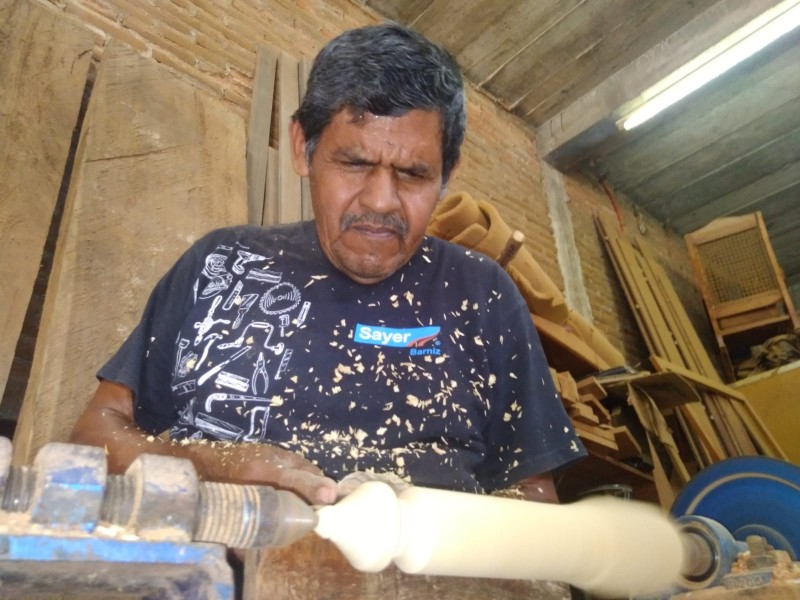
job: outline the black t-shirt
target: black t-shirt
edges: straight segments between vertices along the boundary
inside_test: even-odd
[[[303,454],[336,480],[356,470],[392,471],[418,485],[473,491],[499,489],[527,476],[551,470],[586,454],[558,398],[528,308],[507,274],[487,257],[435,238],[426,238],[409,263],[377,285],[359,285],[333,267],[321,250],[313,222],[268,228],[244,226],[215,230],[193,245],[155,287],[138,327],[97,376],[129,386],[134,392],[136,422],[154,435],[169,429],[172,439],[206,439],[269,443]]]

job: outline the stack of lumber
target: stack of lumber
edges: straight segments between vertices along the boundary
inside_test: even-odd
[[[595,378],[589,377],[576,382],[569,372],[557,372],[551,369],[552,374],[564,406],[573,423],[577,433],[589,451],[597,455],[614,457],[619,460],[625,460],[634,457],[639,457],[642,453],[641,446],[625,424],[614,424],[613,415],[603,402],[608,394]]]
[[[657,502],[668,509],[674,497],[674,488],[667,473],[672,473],[671,465],[661,463],[657,455],[654,460],[650,454],[655,454],[648,431],[662,425],[652,425],[652,417],[647,407],[641,410],[641,416],[630,407],[635,406],[642,408],[642,402],[631,404],[626,389],[630,381],[646,379],[650,373],[625,370],[613,370],[614,375],[597,374],[576,381],[569,372],[558,372],[550,370],[566,411],[570,417],[578,435],[588,450],[588,458],[575,463],[558,476],[559,497],[564,501],[573,501],[588,493],[620,486],[628,488],[635,499]]]
[[[563,294],[523,244],[524,237],[520,231],[514,230],[507,224],[493,205],[485,200],[475,199],[464,191],[448,196],[438,203],[427,229],[427,233],[482,253],[501,264],[517,286],[530,311],[532,319],[539,333],[545,354],[551,367],[579,376],[625,364],[624,356],[593,324],[569,307]]]
[[[763,455],[786,459],[785,455],[758,417],[743,394],[723,383],[666,274],[643,241],[637,240],[635,245],[618,233],[616,225],[597,216],[596,223],[625,294],[650,353],[650,361],[658,374],[671,374],[673,383],[680,382],[676,388],[674,400],[656,401],[643,385],[626,384],[641,409],[652,401],[662,414],[674,422],[685,443],[680,453],[674,452],[670,458],[683,479],[687,473],[686,464],[699,469],[725,458],[746,455]]]

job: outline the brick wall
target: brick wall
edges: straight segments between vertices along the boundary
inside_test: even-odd
[[[86,24],[96,35],[95,55],[98,59],[111,38],[119,39],[191,79],[204,88],[239,107],[246,114],[249,108],[256,47],[263,44],[297,57],[312,58],[325,42],[347,28],[380,22],[378,14],[351,0],[36,0]],[[532,132],[519,119],[503,111],[488,97],[469,88],[468,93],[468,131],[461,164],[450,184],[450,191],[465,191],[496,204],[502,216],[525,233],[527,246],[558,287],[563,287],[542,181],[541,169]],[[596,325],[623,351],[630,364],[648,368],[646,349],[594,226],[592,211],[613,211],[608,196],[598,184],[576,174],[565,178],[577,245]],[[707,335],[705,315],[693,282],[683,242],[644,216],[639,220],[622,198],[620,204],[627,231],[636,231],[639,223],[645,226],[644,236],[661,257],[682,298],[688,298],[687,306],[694,323]]]

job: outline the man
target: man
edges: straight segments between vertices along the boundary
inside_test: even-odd
[[[410,30],[391,24],[348,31],[328,44],[314,62],[304,99],[290,126],[295,171],[309,178],[316,221],[269,228],[241,226],[211,232],[191,247],[154,289],[138,326],[116,355],[100,370],[98,390],[73,430],[73,441],[107,447],[110,471],[121,472],[142,452],[189,457],[203,479],[264,484],[295,491],[313,504],[336,501],[338,482],[350,473],[392,473],[414,484],[478,492],[495,490],[534,476],[543,497],[554,494],[549,472],[585,454],[556,395],[525,304],[508,276],[489,258],[425,235],[425,227],[459,159],[465,124],[464,90],[458,68],[448,53]],[[155,436],[168,430],[170,441]]]

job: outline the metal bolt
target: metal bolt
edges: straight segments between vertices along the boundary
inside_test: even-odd
[[[770,545],[764,537],[755,535],[747,536],[746,540],[750,553],[750,555],[746,562],[748,569],[757,569],[770,568],[777,564],[777,558],[773,552],[774,548]]]

